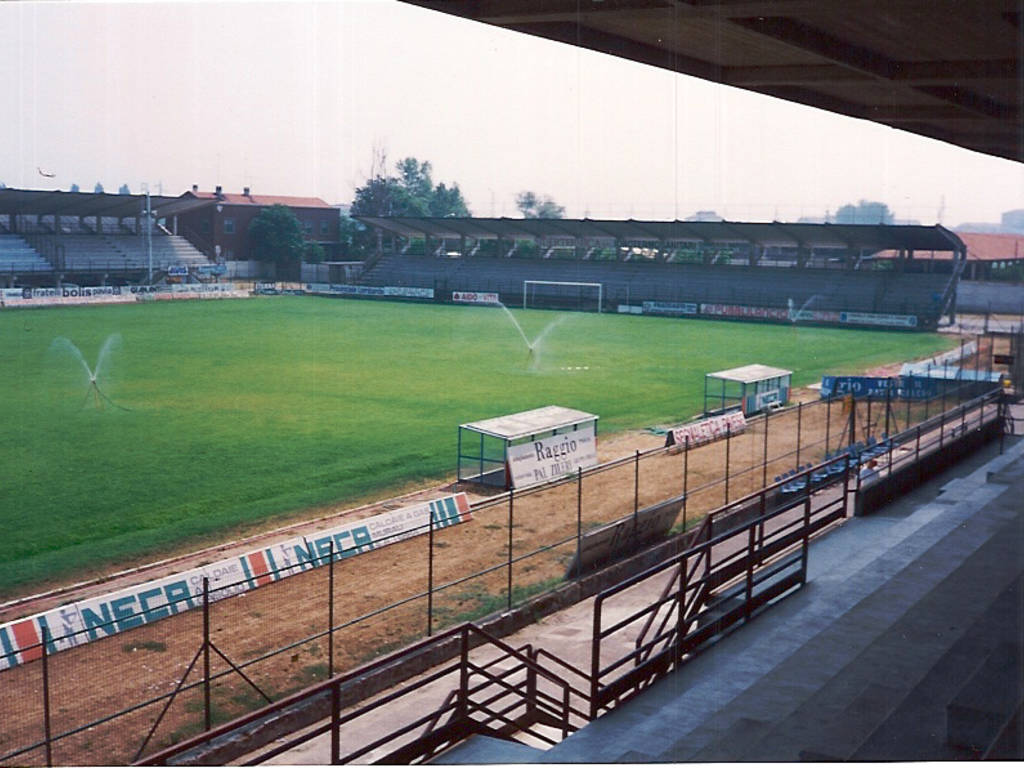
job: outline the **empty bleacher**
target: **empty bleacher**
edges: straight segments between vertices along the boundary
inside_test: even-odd
[[[647,301],[712,303],[785,308],[791,305],[796,309],[915,314],[926,324],[937,321],[942,293],[950,276],[859,270],[762,268],[650,262],[571,261],[556,259],[484,258],[440,258],[393,253],[384,255],[361,279],[367,284],[434,288],[438,292],[457,291],[498,292],[507,304],[522,302],[523,279],[602,283],[606,306]]]
[[[146,270],[150,264],[147,237],[128,234],[105,234],[63,234],[56,240],[62,252],[62,264],[64,271],[71,273],[119,273]],[[164,271],[169,267],[177,265],[187,265],[191,267],[209,263],[205,256],[183,237],[155,231],[152,237],[152,260],[154,271]]]
[[[6,234],[0,234],[0,274],[7,275],[48,272],[52,271],[52,265],[44,258],[27,242],[20,235]]]

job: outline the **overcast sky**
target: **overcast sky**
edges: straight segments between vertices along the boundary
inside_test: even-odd
[[[517,215],[513,197],[524,188],[553,196],[572,216],[682,218],[700,209],[712,209],[732,220],[796,219],[864,198],[887,202],[897,216],[927,223],[946,223],[998,221],[1001,211],[1024,207],[1024,166],[898,131],[385,0],[332,2],[0,3],[0,94],[11,113],[0,119],[0,181],[15,187],[91,190],[98,180],[111,192],[126,182],[134,193],[144,181],[176,196],[196,182],[201,188],[319,196],[331,203],[347,203],[369,174],[375,147],[384,150],[391,162],[408,155],[432,162],[435,182],[458,182],[474,215]]]

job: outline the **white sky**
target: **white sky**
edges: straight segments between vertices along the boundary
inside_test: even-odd
[[[109,192],[127,182],[134,193],[146,181],[176,196],[196,183],[206,191],[221,183],[226,191],[319,196],[331,203],[348,203],[369,172],[375,146],[386,149],[390,163],[409,154],[433,164],[435,181],[458,182],[474,215],[517,215],[513,197],[524,188],[551,195],[573,216],[624,218],[682,218],[699,209],[712,209],[732,220],[792,219],[820,214],[861,198],[885,201],[898,217],[936,223],[944,197],[943,223],[998,221],[1002,211],[1024,207],[1024,166],[887,128],[393,2],[344,0],[337,2],[0,3],[0,95],[8,113],[0,121],[0,181],[14,187],[67,189],[74,181],[86,192],[99,180]],[[41,177],[36,167],[57,174],[52,180]]]

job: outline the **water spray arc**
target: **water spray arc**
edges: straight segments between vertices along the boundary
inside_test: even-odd
[[[121,342],[121,336],[118,332],[108,336],[101,347],[97,359],[95,369],[91,368],[81,351],[73,342],[63,336],[57,337],[51,342],[50,349],[68,352],[82,365],[87,382],[87,388],[82,405],[83,409],[91,396],[97,409],[102,410],[104,401],[115,408],[126,411],[131,410],[116,403],[101,389],[99,381],[100,374],[109,363],[112,352]]]
[[[502,309],[513,325],[518,332],[527,348],[527,360],[532,362],[531,368],[536,368],[540,355],[539,353],[548,334],[556,327],[566,320],[569,315],[562,315],[556,318],[546,325],[536,337],[531,341],[516,318],[512,313],[504,304],[499,301],[495,304]]]

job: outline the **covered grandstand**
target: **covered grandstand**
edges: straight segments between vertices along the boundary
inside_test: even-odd
[[[360,280],[365,285],[431,289],[436,300],[446,300],[461,292],[497,294],[503,304],[553,308],[614,311],[919,328],[935,328],[943,314],[954,315],[956,287],[965,261],[966,247],[956,234],[940,226],[914,226],[559,219],[355,217],[380,233],[378,250]],[[916,253],[948,252],[953,269],[944,273],[919,274],[913,267]],[[896,259],[875,259],[880,252],[896,253]]]
[[[66,283],[113,285],[146,282],[171,277],[176,280],[206,280],[218,272],[217,267],[199,248],[175,231],[174,214],[183,208],[178,197],[11,189],[0,189],[0,282],[7,287],[60,285]]]

